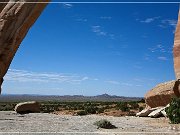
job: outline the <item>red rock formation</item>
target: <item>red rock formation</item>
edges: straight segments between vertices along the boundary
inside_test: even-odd
[[[31,26],[32,26],[43,10],[46,7],[47,3],[34,3],[37,2],[48,2],[49,0],[1,0],[1,2],[9,2],[7,3],[1,3],[0,6],[0,88],[3,81],[3,78],[7,71],[15,54],[18,49],[19,46],[26,35]],[[35,2],[33,3],[25,3],[27,2]],[[1,88],[0,91],[1,93]]]
[[[176,79],[180,79],[180,12],[179,10],[178,22],[176,28],[175,36],[174,43],[174,50],[173,48],[174,56],[174,68],[176,76]]]
[[[172,97],[177,97],[179,94],[179,92],[175,84],[177,84],[177,81],[170,81],[168,82],[167,82],[159,84],[154,88],[146,93],[145,97],[145,101],[148,107],[153,108],[161,106],[165,106],[170,103]]]

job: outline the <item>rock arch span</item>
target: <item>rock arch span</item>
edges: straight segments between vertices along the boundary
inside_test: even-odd
[[[34,23],[40,15],[47,4],[48,4],[49,0],[2,0],[0,1],[5,3],[0,3],[0,93],[1,91],[1,86],[3,82],[3,78],[7,72],[10,65],[19,47],[19,46],[30,28]],[[36,3],[38,2],[48,2],[46,3]],[[32,3],[27,3],[27,2],[31,2]]]
[[[31,26],[32,26],[39,16],[50,0],[2,0],[0,1],[5,3],[0,3],[0,93],[1,91],[1,86],[3,82],[3,78],[5,75],[12,61],[14,56],[17,51],[20,44],[26,35]],[[180,12],[178,18],[178,23],[176,28],[174,46],[173,53],[174,51],[174,67],[177,81],[175,82],[171,82],[167,84],[162,84],[158,85],[158,89],[156,91],[156,88],[151,90],[145,95],[146,102],[150,107],[154,106],[153,107],[157,106],[161,104],[165,104],[167,103],[162,100],[166,99],[166,98],[162,96],[164,91],[169,95],[175,95],[180,96]],[[175,92],[169,91],[171,92],[167,93],[171,88]],[[38,2],[48,2],[46,3],[36,3]],[[25,3],[27,2],[33,2],[31,3]],[[157,93],[159,89],[159,93]],[[169,101],[168,99],[167,104]]]

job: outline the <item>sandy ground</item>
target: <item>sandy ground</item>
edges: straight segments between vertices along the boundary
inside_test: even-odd
[[[36,134],[40,135],[57,134],[65,134],[69,135],[84,134],[93,135],[98,134],[96,135],[104,134],[111,135],[126,134],[124,135],[131,134],[137,134],[135,135],[144,134],[159,134],[163,135],[180,134],[180,124],[173,125],[168,123],[168,119],[164,118],[156,118],[138,117],[134,117],[130,116],[126,117],[101,116],[97,115],[75,116],[67,115],[59,115],[44,113],[33,113],[21,115],[16,113],[12,111],[1,111],[0,114],[0,135],[5,134],[3,135],[23,134],[32,135]],[[96,121],[100,120],[102,119],[106,119],[108,120],[118,128],[114,129],[106,129],[96,128],[98,127],[92,124]]]

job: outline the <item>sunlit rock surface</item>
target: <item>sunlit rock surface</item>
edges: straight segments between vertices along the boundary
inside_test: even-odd
[[[34,3],[37,2],[47,2],[50,0],[1,0],[1,2],[8,2],[6,3],[1,3],[0,6],[0,87],[2,83],[4,75],[5,75],[18,48],[30,28],[34,23],[37,19],[45,7],[46,7],[47,3]],[[28,2],[35,2],[33,3],[26,3]],[[1,88],[0,91],[1,93]]]

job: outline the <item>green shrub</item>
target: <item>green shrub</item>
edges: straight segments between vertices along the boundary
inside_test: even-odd
[[[144,108],[143,107],[139,107],[139,112],[143,110]]]
[[[139,107],[138,103],[136,102],[131,102],[127,103],[132,107],[129,108],[134,109],[138,109]]]
[[[103,113],[104,113],[104,110],[106,109],[102,108],[98,108],[97,111],[98,114]]]
[[[145,99],[143,98],[138,102],[141,103],[145,103]]]
[[[180,123],[180,98],[173,98],[171,102],[170,101],[170,106],[164,110],[166,111],[168,117],[170,120],[172,124],[176,124]]]
[[[130,111],[129,110],[127,103],[128,102],[120,102],[117,104],[117,108],[124,112],[126,111]]]
[[[81,110],[77,112],[77,115],[83,116],[81,115],[87,115],[87,112],[85,110]]]
[[[117,128],[117,127],[111,124],[108,120],[104,119],[101,120],[96,122],[93,124],[99,127],[97,128],[101,128],[110,129]]]
[[[96,110],[98,109],[92,106],[88,106],[90,107],[86,107],[85,110],[88,114],[96,114]]]

